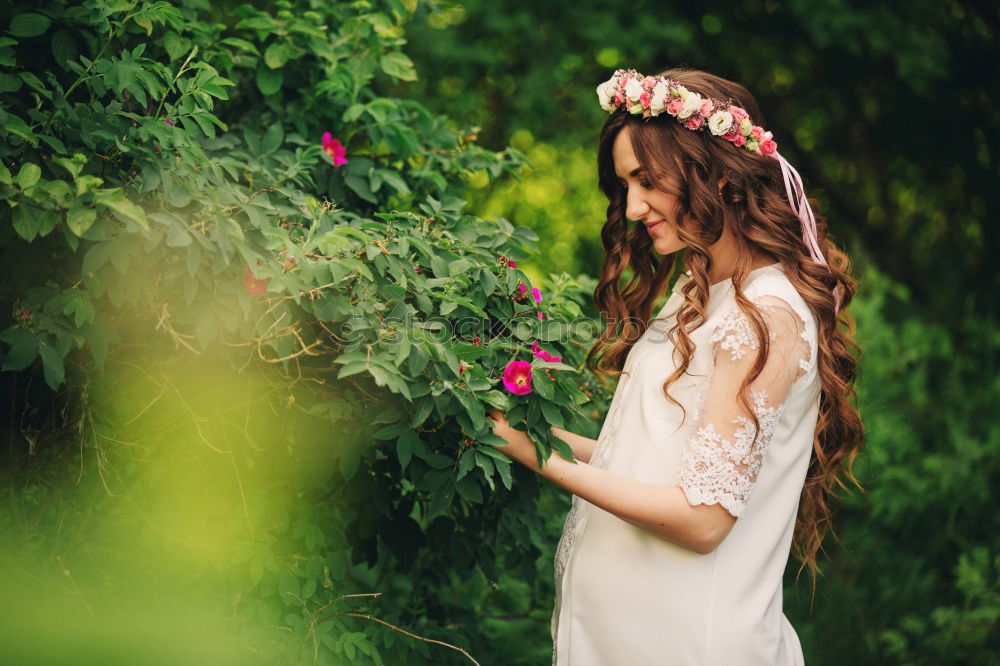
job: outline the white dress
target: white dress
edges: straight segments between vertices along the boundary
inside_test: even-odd
[[[803,657],[798,637],[782,611],[782,577],[788,559],[799,500],[811,454],[819,404],[815,319],[778,263],[751,271],[742,290],[762,311],[769,333],[769,351],[763,371],[749,386],[748,397],[761,426],[757,436],[748,410],[740,407],[735,396],[758,355],[759,341],[749,320],[737,307],[731,279],[711,285],[706,323],[690,334],[696,348],[688,370],[669,390],[688,412],[666,400],[661,387],[675,367],[674,349],[666,334],[683,299],[678,288],[691,277],[682,275],[664,307],[629,353],[590,464],[648,483],[681,486],[690,505],[718,503],[739,519],[717,549],[705,556],[658,537],[574,496],[555,558],[556,600],[552,621],[553,663],[559,666],[802,666]]]

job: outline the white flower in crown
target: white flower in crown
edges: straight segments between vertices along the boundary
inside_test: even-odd
[[[629,100],[636,103],[640,102],[640,97],[644,91],[640,81],[633,75],[626,84],[624,92]]]
[[[677,115],[678,119],[683,120],[688,118],[700,109],[703,100],[699,94],[684,90],[683,98],[683,106]]]
[[[598,95],[601,107],[606,111],[610,112],[615,109],[614,99],[621,77],[616,74],[607,81],[599,85],[596,90]]]
[[[652,116],[657,116],[665,110],[669,93],[669,86],[665,80],[661,79],[656,85],[653,90],[653,94],[650,103],[650,112]]]
[[[733,118],[731,113],[727,111],[717,111],[708,118],[708,126],[712,134],[718,136],[728,133],[733,124]]]

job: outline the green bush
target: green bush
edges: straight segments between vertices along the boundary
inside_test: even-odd
[[[467,174],[478,171],[493,180],[515,174],[524,158],[517,150],[488,151],[419,104],[382,95],[378,90],[418,76],[402,48],[402,29],[414,6],[398,2],[277,2],[275,12],[229,3],[92,0],[0,9],[9,37],[0,38],[0,214],[6,278],[0,292],[11,313],[0,334],[5,395],[19,411],[6,466],[6,530],[15,591],[31,576],[67,571],[100,635],[135,609],[154,643],[167,642],[186,612],[222,620],[233,644],[222,658],[331,664],[363,654],[379,663],[466,661],[456,647],[494,651],[473,618],[507,574],[533,583],[545,525],[536,512],[537,476],[513,468],[484,414],[488,405],[504,408],[534,436],[542,452],[567,446],[550,435],[549,423],[593,434],[592,412],[607,396],[579,373],[595,326],[580,312],[587,281],[551,275],[539,304],[527,295],[532,283],[516,264],[537,251],[538,235],[501,219],[485,220],[463,213]],[[106,649],[37,626],[9,646],[10,655],[36,639],[105,661]],[[534,393],[512,397],[499,380],[511,360],[532,362]],[[347,163],[333,162],[320,139],[327,131],[344,145]],[[402,634],[378,620],[456,645],[454,651]],[[70,593],[54,583],[53,596],[34,599],[39,611]],[[534,357],[533,341],[565,360],[556,364]],[[459,571],[466,598],[443,598]],[[196,583],[200,589],[188,606],[172,596]]]

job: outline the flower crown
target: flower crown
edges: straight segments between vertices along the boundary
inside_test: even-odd
[[[641,114],[645,117],[658,116],[665,111],[690,130],[702,130],[706,128],[713,134],[749,151],[771,156],[777,151],[777,145],[769,132],[751,122],[746,111],[730,102],[702,96],[689,90],[676,81],[662,76],[645,76],[632,69],[617,69],[610,79],[597,87],[597,92],[602,108],[610,113],[620,108],[634,114]]]

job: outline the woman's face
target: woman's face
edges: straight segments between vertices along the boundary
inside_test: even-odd
[[[629,128],[625,127],[618,133],[613,146],[613,157],[617,179],[627,191],[626,219],[636,222],[642,222],[646,227],[646,231],[652,238],[654,251],[662,255],[672,254],[685,247],[676,232],[678,223],[677,212],[679,205],[677,196],[658,189],[653,184],[644,168],[639,162],[632,148]]]

